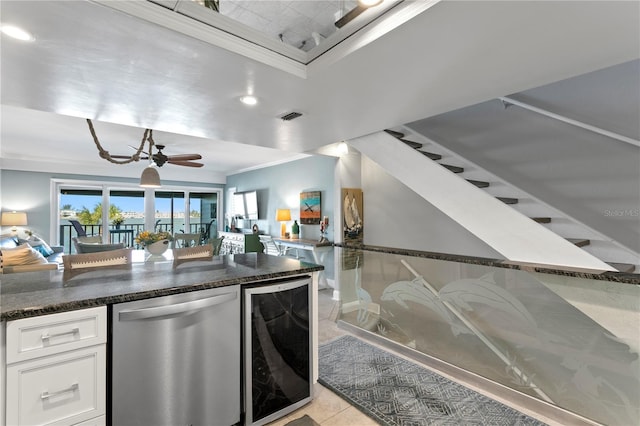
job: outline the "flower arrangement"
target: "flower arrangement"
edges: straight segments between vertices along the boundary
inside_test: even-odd
[[[112,224],[116,226],[118,226],[122,224],[125,220],[125,219],[123,216],[119,215],[117,216],[115,216],[112,220]]]
[[[135,241],[136,243],[141,245],[146,246],[159,241],[166,240],[170,241],[173,239],[172,235],[168,232],[156,232],[158,233],[147,231],[146,230],[141,232],[136,236]]]

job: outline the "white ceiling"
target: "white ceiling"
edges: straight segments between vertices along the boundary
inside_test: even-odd
[[[90,1],[4,1],[0,2],[1,22],[18,24],[34,33],[37,41],[29,44],[1,37],[1,166],[7,168],[138,177],[143,164],[116,166],[99,159],[84,118],[93,118],[99,138],[111,153],[122,153],[139,142],[144,128],[153,128],[155,142],[167,145],[166,154],[201,152],[206,167],[195,169],[167,165],[160,170],[163,178],[202,182],[224,182],[224,175],[298,157],[327,145],[624,62],[640,57],[640,5],[636,2],[525,2],[443,1],[384,35],[364,30],[306,66],[302,77],[179,33]],[[251,91],[261,100],[256,107],[245,107],[237,98]],[[304,115],[287,123],[279,116],[294,109]]]

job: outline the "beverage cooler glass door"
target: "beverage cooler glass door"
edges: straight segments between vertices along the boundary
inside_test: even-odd
[[[311,299],[311,280],[307,278],[280,282],[275,284],[244,289],[244,374],[245,420],[247,425],[261,425],[281,417],[312,400]]]

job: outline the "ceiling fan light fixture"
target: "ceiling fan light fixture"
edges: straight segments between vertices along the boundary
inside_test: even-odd
[[[139,187],[150,188],[160,188],[161,184],[159,174],[157,169],[152,165],[148,165],[143,171],[140,180]]]

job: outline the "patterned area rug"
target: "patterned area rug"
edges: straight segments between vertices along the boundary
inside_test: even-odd
[[[319,382],[348,401],[373,419],[385,425],[531,425],[540,426],[545,424],[539,421],[428,370],[416,364],[366,343],[352,336],[343,336],[319,347]]]

